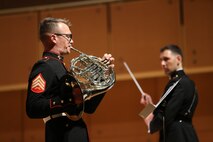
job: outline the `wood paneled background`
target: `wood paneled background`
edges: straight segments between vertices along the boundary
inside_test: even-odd
[[[44,17],[51,16],[70,19],[72,23],[71,30],[73,34],[74,46],[85,53],[97,56],[102,56],[105,52],[112,53],[116,59],[115,64],[115,68],[117,81],[114,87],[108,92],[103,101],[95,113],[91,115],[86,114],[83,116],[88,126],[91,142],[157,142],[158,134],[151,135],[147,134],[147,129],[142,119],[137,115],[144,107],[139,104],[140,98],[140,93],[132,80],[123,65],[123,61],[126,61],[138,80],[144,91],[150,94],[154,98],[154,102],[157,102],[168,80],[163,74],[160,67],[159,58],[159,49],[166,44],[172,43],[180,45],[184,52],[184,66],[187,73],[195,82],[197,86],[199,94],[199,104],[194,119],[194,126],[201,142],[212,142],[213,128],[213,111],[211,108],[213,97],[211,90],[213,77],[213,58],[212,54],[213,50],[213,0],[133,0],[131,1],[106,2],[89,5],[64,7],[47,8],[32,10],[22,9],[5,12],[7,2],[3,0],[4,10],[0,10],[0,45],[1,51],[0,61],[1,65],[0,78],[0,93],[1,99],[0,108],[0,142],[44,142],[44,125],[41,119],[29,119],[26,115],[25,109],[26,89],[28,76],[34,62],[41,57],[42,47],[38,37],[38,33],[39,21]],[[70,59],[79,55],[74,52],[64,58],[68,69]]]

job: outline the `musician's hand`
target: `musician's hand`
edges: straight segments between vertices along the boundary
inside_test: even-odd
[[[151,96],[145,93],[145,94],[141,96],[141,98],[140,103],[146,106],[146,105],[151,104],[153,104]]]
[[[144,117],[144,121],[148,128],[149,129],[150,122],[151,122],[154,116],[153,113],[150,113],[145,119]]]
[[[112,68],[114,68],[114,64],[113,63],[115,59],[113,59],[115,58],[111,56],[113,55],[105,53],[101,60],[103,63]]]

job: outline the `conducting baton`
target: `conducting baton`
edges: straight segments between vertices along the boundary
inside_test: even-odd
[[[142,89],[135,77],[128,66],[126,62],[123,62],[124,65],[127,70],[135,83],[140,92],[142,96],[145,96],[145,94]]]

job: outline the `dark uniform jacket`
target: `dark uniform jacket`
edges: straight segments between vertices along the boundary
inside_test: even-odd
[[[64,112],[71,114],[77,114],[82,111],[82,106],[70,104],[70,96],[69,92],[64,91],[62,86],[63,82],[61,80],[68,72],[64,65],[63,61],[63,57],[62,57],[50,52],[43,52],[43,58],[36,63],[33,67],[29,77],[28,86],[27,98],[26,103],[26,109],[27,115],[31,118],[43,118]],[[73,140],[70,142],[86,142],[88,138],[86,126],[82,119],[77,121],[73,121],[69,119],[65,116],[66,117],[49,120],[46,124],[46,141],[57,142],[67,142],[71,139]],[[84,112],[89,113],[93,113],[103,98],[104,94],[101,94],[85,102]],[[74,133],[78,133],[72,135],[71,130],[75,127],[79,127]],[[57,129],[54,133],[53,129]],[[63,96],[69,96],[67,97],[61,97]],[[66,137],[63,136],[66,135]]]
[[[181,78],[181,79],[176,86],[170,93],[158,108],[155,109],[154,113],[154,117],[150,124],[150,132],[153,133],[157,131],[160,131],[160,142],[198,142],[198,139],[195,131],[192,124],[192,118],[196,108],[198,100],[197,92],[195,88],[195,86],[192,80],[190,80],[183,70],[182,70],[174,72],[171,76],[171,80],[168,83],[165,89],[165,91],[177,81]]]

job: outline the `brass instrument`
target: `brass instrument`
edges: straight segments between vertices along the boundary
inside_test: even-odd
[[[70,67],[70,71],[72,75],[75,79],[80,89],[83,102],[83,106],[84,105],[84,101],[91,99],[93,97],[106,92],[113,87],[114,84],[116,80],[115,78],[115,74],[114,70],[110,67],[108,67],[108,60],[101,60],[100,58],[90,55],[88,55],[72,47],[70,48],[81,55],[77,57],[72,59],[71,62]],[[82,117],[81,116],[84,110],[82,110],[82,112],[78,115],[80,116],[74,116],[74,119],[73,117],[68,115],[69,118],[73,120],[77,120]],[[69,83],[68,81],[68,85],[70,85]]]

